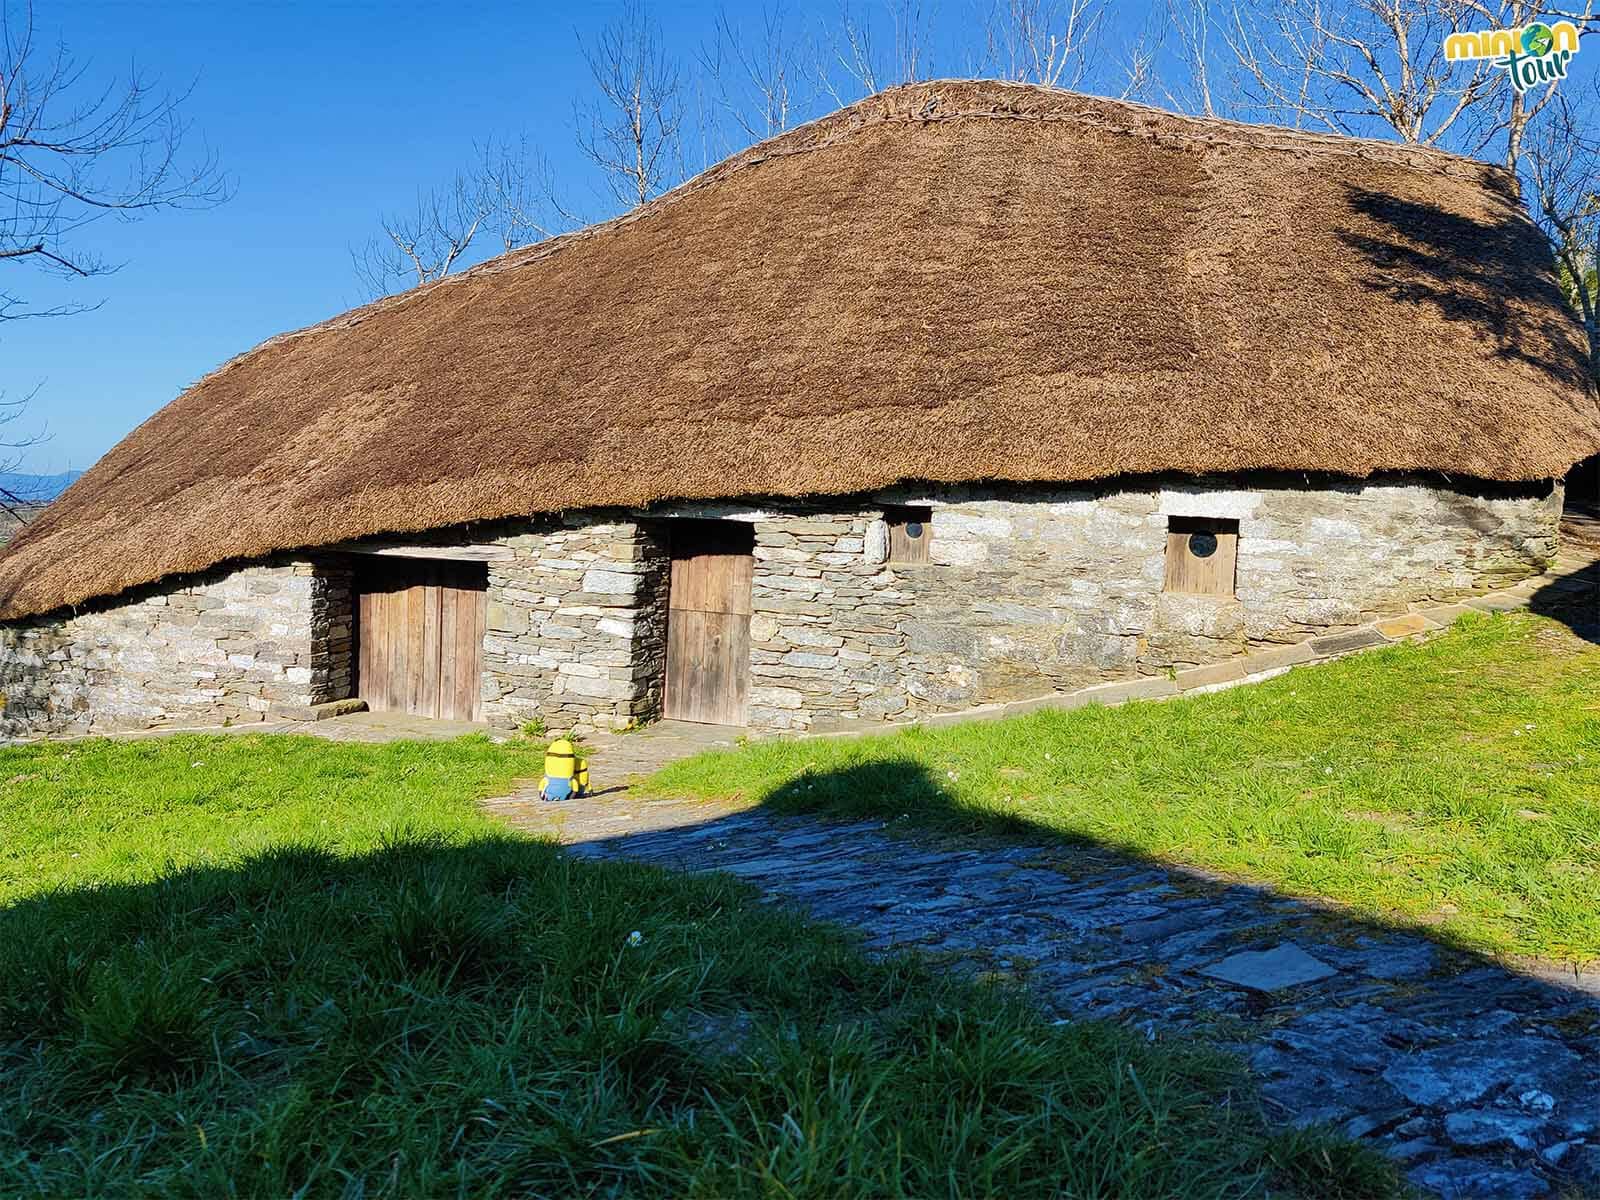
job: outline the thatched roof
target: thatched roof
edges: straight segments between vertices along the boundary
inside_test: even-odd
[[[120,443],[0,556],[0,617],[39,612],[229,560],[477,519],[682,498],[853,492],[901,481],[1084,480],[1130,473],[1298,469],[1347,475],[1425,468],[1494,480],[1545,479],[1600,447],[1600,420],[1583,384],[1581,337],[1549,275],[1549,256],[1497,168],[1432,151],[1175,116],[1148,108],[1015,84],[936,82],[895,89],[746,151],[630,216],[499,258],[477,269],[268,342],[211,373]]]

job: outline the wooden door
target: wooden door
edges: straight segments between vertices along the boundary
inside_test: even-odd
[[[694,722],[742,726],[746,723],[750,681],[750,622],[753,567],[753,530],[748,524],[733,522],[675,521],[670,528],[671,568],[668,601],[667,659],[663,710],[665,717]]]
[[[358,568],[358,693],[372,711],[390,711],[451,720],[476,721],[481,719],[482,646],[486,612],[486,568],[481,564],[423,560],[375,560]]]

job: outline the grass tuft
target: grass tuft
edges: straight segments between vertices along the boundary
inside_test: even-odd
[[[108,1084],[171,1082],[191,1073],[206,1053],[208,1021],[206,991],[200,977],[200,967],[192,955],[166,962],[135,950],[102,962],[92,971],[86,991],[68,1006],[69,1029],[76,1024],[76,1056],[95,1075]]]

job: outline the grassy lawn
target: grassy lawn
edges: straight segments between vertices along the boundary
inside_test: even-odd
[[[1154,1044],[1106,1025],[1051,1027],[1008,993],[937,979],[911,959],[869,965],[844,935],[764,908],[736,881],[566,860],[553,846],[499,831],[471,803],[538,769],[538,747],[480,741],[374,747],[256,736],[195,737],[0,749],[0,1196],[220,1197],[603,1196],[718,1197],[1353,1196],[1398,1194],[1393,1171],[1368,1152],[1316,1135],[1267,1132],[1236,1066],[1192,1046]]]
[[[852,739],[761,743],[672,765],[646,785],[657,795],[738,796],[791,809],[892,817],[959,830],[992,827],[1046,832],[1263,881],[1293,895],[1329,897],[1382,920],[1427,926],[1441,936],[1478,949],[1574,962],[1600,959],[1600,650],[1546,618],[1470,616],[1429,644],[1400,646],[1293,673],[1258,686],[1167,702],[1073,711]]]

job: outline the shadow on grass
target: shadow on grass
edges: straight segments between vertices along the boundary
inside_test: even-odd
[[[800,773],[765,796],[763,809],[699,822],[686,804],[684,826],[576,845],[579,854],[632,856],[671,867],[726,870],[805,910],[862,929],[873,947],[917,948],[961,971],[1016,973],[1048,1008],[1074,1016],[1109,1017],[1151,1032],[1209,1031],[1248,1056],[1278,1121],[1323,1124],[1382,1147],[1403,1146],[1420,1182],[1445,1191],[1469,1178],[1480,1194],[1509,1194],[1521,1185],[1495,1172],[1570,1184],[1539,1152],[1593,1133],[1592,1097],[1600,1093],[1600,974],[1510,968],[1460,946],[1339,909],[1153,859],[1139,850],[1037,824],[1021,814],[975,810],[919,761],[904,757]],[[1332,971],[1325,977],[1281,988],[1233,986],[1203,973],[1234,954],[1301,950]],[[1481,1131],[1497,1120],[1521,1130],[1518,1143]],[[1446,1121],[1470,1126],[1452,1139]],[[1600,1184],[1600,1156],[1586,1165]]]
[[[1067,864],[1145,872],[1154,869],[1165,873],[1184,896],[1223,904],[1240,898],[1289,915],[1282,925],[1303,920],[1306,930],[1343,942],[1374,939],[1390,945],[1398,938],[1452,952],[1446,975],[1476,968],[1492,971],[1509,983],[1529,981],[1600,1004],[1600,970],[1529,962],[1511,970],[1444,926],[1368,919],[1334,902],[1286,896],[1272,886],[1152,857],[1144,848],[1035,821],[1022,810],[998,810],[965,804],[944,782],[916,759],[904,758],[857,764],[835,770],[806,772],[779,785],[762,800],[765,808],[783,815],[810,815],[849,820],[881,820],[886,832],[896,832],[897,819],[916,822],[904,830],[928,829],[958,838],[977,837],[992,839],[996,845],[1020,845],[1073,852]]]
[[[1273,1134],[1262,1121],[1234,1066],[1208,1051],[1147,1043],[1105,1024],[1053,1028],[1013,995],[942,978],[911,958],[870,964],[847,937],[758,903],[748,888],[722,875],[687,877],[627,863],[587,864],[520,836],[396,843],[362,855],[284,846],[231,865],[180,870],[150,882],[54,892],[0,910],[0,1195],[516,1196],[1053,1195],[1240,1197],[1394,1195],[1393,1173],[1370,1154],[1319,1134]]]

